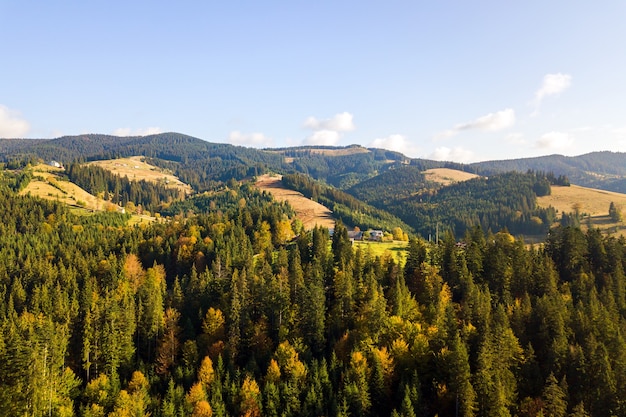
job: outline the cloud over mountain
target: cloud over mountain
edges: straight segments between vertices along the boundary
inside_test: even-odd
[[[14,138],[23,137],[30,129],[29,123],[21,117],[19,113],[12,110],[5,106],[0,105],[0,138]]]
[[[502,130],[511,127],[515,124],[515,113],[513,109],[508,108],[503,110],[485,115],[468,122],[458,124],[452,128],[441,133],[436,136],[437,139],[443,139],[455,136],[463,131],[473,130],[488,131],[486,132]]]

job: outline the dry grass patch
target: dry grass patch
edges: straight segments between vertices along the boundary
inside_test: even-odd
[[[282,183],[282,176],[271,176],[266,174],[258,178],[255,184],[260,190],[269,192],[278,201],[287,201],[296,213],[296,217],[301,220],[307,230],[313,228],[317,225],[329,228],[334,228],[335,221],[332,217],[332,212],[324,206],[308,198],[304,197],[301,193],[285,188]]]
[[[144,156],[132,156],[134,157],[89,162],[88,165],[94,165],[99,166],[121,177],[126,177],[132,181],[139,181],[143,180],[155,183],[159,183],[164,185],[169,188],[178,189],[182,191],[186,194],[191,194],[192,190],[190,186],[180,181],[177,177],[166,171],[145,162]]]
[[[466,181],[474,178],[478,177],[478,175],[458,170],[451,169],[447,168],[435,168],[424,171],[423,173],[428,181],[435,182],[441,184],[445,186],[449,185],[453,183]]]
[[[300,148],[295,151],[302,152],[308,152],[315,155],[336,156],[345,156],[364,153],[370,153],[369,149],[359,146],[351,146],[351,147],[335,149],[315,148]],[[290,163],[294,161],[298,157],[285,157],[285,162]],[[287,151],[281,150],[270,150],[267,152],[283,154]]]
[[[608,214],[611,201],[622,210],[622,216],[625,217],[624,212],[626,208],[626,194],[572,185],[568,187],[558,186],[551,186],[552,193],[548,196],[538,197],[537,201],[540,207],[547,207],[551,206],[555,208],[559,214],[574,212],[576,205],[583,217],[581,224],[582,229],[593,228],[598,228],[604,232],[620,235],[626,235],[626,224],[623,222],[615,222]]]
[[[571,185],[570,187],[556,186],[551,186],[551,195],[548,196],[538,197],[537,202],[540,207],[547,207],[552,206],[560,213],[564,212],[568,213],[574,211],[574,206],[579,205],[581,214],[596,216],[608,215],[609,207],[611,202],[626,209],[626,194],[619,193]]]
[[[314,148],[310,149],[311,154],[316,154],[328,156],[345,156],[364,153],[368,153],[371,152],[367,149],[362,147],[347,147],[349,148],[333,149],[328,149]]]
[[[63,179],[54,172],[62,172],[64,170],[55,168],[42,164],[33,168],[33,178],[27,186],[20,193],[24,195],[28,194],[42,198],[52,200],[56,200],[71,206],[76,206],[91,210],[96,210],[100,211],[108,208],[111,204],[94,196],[73,183]]]

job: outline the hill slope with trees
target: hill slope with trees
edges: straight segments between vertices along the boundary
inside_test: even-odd
[[[327,416],[497,415],[606,416],[623,414],[626,397],[626,241],[592,231],[585,233],[569,226],[552,229],[545,246],[529,248],[506,232],[486,233],[478,226],[467,229],[461,241],[446,233],[439,244],[411,238],[406,263],[398,264],[393,256],[376,256],[352,247],[345,227],[339,222],[331,239],[325,228],[303,233],[293,221],[290,209],[247,185],[229,187],[216,196],[205,195],[206,211],[187,218],[178,214],[173,221],[130,227],[128,215],[113,213],[78,216],[59,203],[15,194],[16,174],[5,170],[0,178],[0,338],[0,415],[120,416],[125,415],[182,416]],[[477,191],[484,180],[466,186]]]

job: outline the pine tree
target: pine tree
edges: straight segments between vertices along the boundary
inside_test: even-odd
[[[543,392],[544,411],[547,416],[564,417],[567,413],[567,393],[563,391],[553,373],[550,373],[545,385]]]

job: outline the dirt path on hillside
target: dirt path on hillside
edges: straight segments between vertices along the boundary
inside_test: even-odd
[[[266,174],[257,178],[256,186],[260,189],[271,193],[276,200],[281,201],[286,201],[292,206],[296,213],[297,218],[301,220],[307,230],[313,228],[317,225],[329,228],[334,228],[335,221],[332,216],[332,212],[324,206],[308,198],[304,197],[301,193],[285,188],[282,183],[282,176],[271,176]]]

